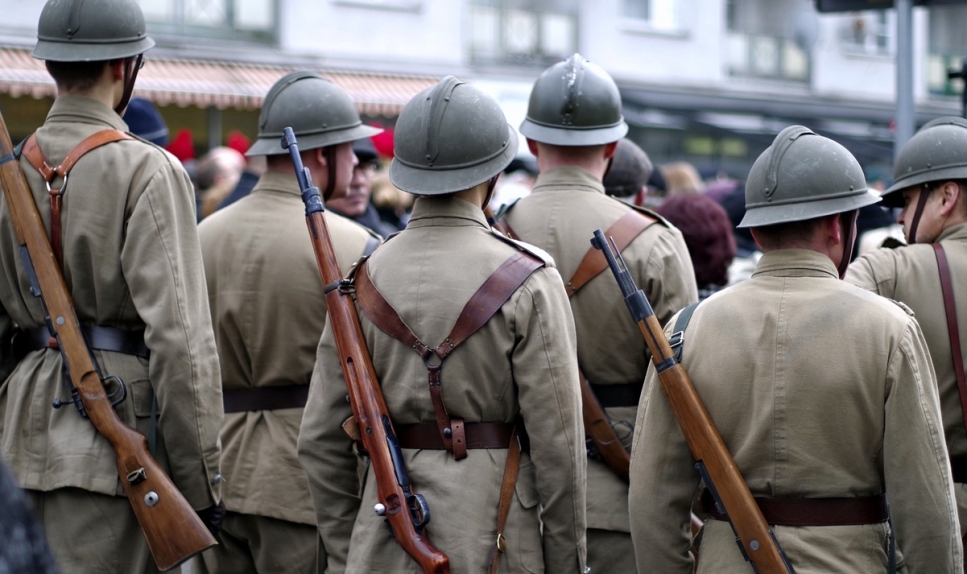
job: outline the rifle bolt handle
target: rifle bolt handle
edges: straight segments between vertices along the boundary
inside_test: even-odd
[[[754,551],[758,550],[760,545],[758,541],[754,539],[750,541],[750,548]]]
[[[377,503],[374,507],[374,509],[375,513],[379,516],[385,516],[386,512],[386,506],[381,503]]]
[[[157,493],[153,491],[149,491],[149,492],[145,494],[144,499],[145,503],[148,507],[152,507],[156,505],[159,501],[159,497]]]

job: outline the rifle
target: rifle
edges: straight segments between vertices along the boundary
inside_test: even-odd
[[[630,455],[621,442],[614,429],[609,418],[595,396],[589,382],[579,369],[579,377],[581,389],[582,411],[589,454],[599,459],[620,478],[625,482],[629,482]]]
[[[75,406],[110,443],[115,452],[117,469],[126,495],[143,532],[154,560],[161,570],[171,569],[194,555],[217,543],[208,529],[151,455],[146,438],[120,420],[102,382],[111,379],[118,382],[123,396],[124,386],[117,377],[101,375],[83,334],[68,290],[54,255],[33,196],[14,153],[8,130],[0,113],[0,184],[15,228],[21,261],[30,283],[30,294],[41,299],[48,331],[54,335],[71,383]]]
[[[423,495],[413,492],[403,458],[360,325],[355,303],[341,276],[325,219],[323,214],[325,210],[318,188],[312,185],[308,169],[303,166],[293,129],[285,127],[281,146],[289,151],[299,183],[306,212],[307,224],[325,292],[329,320],[334,335],[354,418],[359,428],[362,442],[370,458],[376,481],[378,503],[374,509],[377,514],[385,517],[393,534],[403,550],[419,564],[425,574],[449,574],[449,558],[430,543],[423,529],[430,520],[430,511]]]
[[[689,377],[677,360],[646,296],[636,285],[620,253],[605,237],[599,228],[591,240],[592,247],[602,250],[623,294],[630,313],[638,325],[652,356],[652,360],[673,412],[696,462],[695,466],[713,497],[719,512],[727,515],[744,558],[750,562],[755,572],[763,574],[794,574],[794,570],[761,512]]]

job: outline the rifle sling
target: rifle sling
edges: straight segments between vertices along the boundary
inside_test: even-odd
[[[967,381],[963,361],[963,348],[960,341],[958,321],[950,270],[944,249],[940,243],[934,243],[933,247],[938,266],[951,350],[956,381],[961,402],[962,412],[964,418],[965,430],[967,430]]]
[[[36,134],[31,134],[24,143],[22,150],[22,154],[28,161],[41,175],[47,184],[50,200],[50,228],[51,246],[58,262],[62,267],[63,263],[61,232],[61,210],[63,194],[66,192],[67,176],[78,160],[88,152],[105,144],[133,138],[124,132],[113,129],[106,129],[97,132],[86,138],[71,150],[58,166],[52,167],[43,154],[37,141]],[[64,178],[63,184],[58,188],[52,188],[51,184],[58,177]]]
[[[394,308],[390,305],[371,281],[368,272],[367,260],[361,263],[354,277],[356,300],[365,315],[377,328],[411,348],[422,358],[428,372],[428,384],[440,436],[447,450],[459,461],[467,456],[466,433],[463,418],[450,418],[442,398],[442,364],[452,351],[486,323],[543,262],[521,251],[508,258],[492,273],[467,302],[450,333],[438,346],[431,348],[417,337]]]
[[[882,494],[877,496],[833,498],[754,498],[767,523],[771,525],[805,527],[875,524],[887,521],[889,516],[886,500]],[[704,489],[701,496],[702,509],[714,520],[729,521],[727,514],[719,512],[710,491]]]

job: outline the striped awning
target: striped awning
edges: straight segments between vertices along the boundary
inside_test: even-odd
[[[148,99],[160,106],[170,105],[227,108],[246,110],[259,109],[267,92],[280,77],[298,68],[219,61],[211,61],[153,58],[148,56],[146,66],[140,71],[134,95]],[[361,114],[372,116],[395,117],[412,96],[436,83],[439,78],[339,71],[316,69],[346,91],[352,98]],[[43,62],[30,57],[30,48],[0,47],[0,92],[16,97],[29,96],[36,98],[55,96],[55,85],[45,69]]]

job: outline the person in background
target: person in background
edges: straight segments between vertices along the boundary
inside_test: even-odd
[[[699,300],[703,300],[727,285],[729,281],[728,270],[736,253],[736,246],[732,231],[732,225],[724,208],[712,199],[702,194],[681,194],[670,197],[655,210],[677,227],[683,236],[689,252],[695,273],[698,288]]]
[[[136,97],[131,99],[122,117],[131,133],[156,145],[163,148],[168,145],[169,137],[169,131],[160,113],[153,103],[143,98]]]
[[[687,162],[672,162],[658,167],[666,184],[666,198],[679,194],[688,193],[702,193],[705,186],[696,168],[691,164]]]
[[[384,239],[399,230],[396,226],[382,221],[375,207],[371,202],[372,188],[372,182],[379,167],[376,149],[367,137],[354,142],[353,149],[358,161],[353,170],[353,175],[345,195],[329,200],[326,204],[327,208],[369,229]]]
[[[238,151],[225,145],[213,149],[200,158],[197,168],[197,183],[200,202],[199,221],[215,212],[218,207],[234,188],[246,166],[245,157]]]
[[[0,542],[0,571],[4,574],[58,574],[58,570],[42,526],[36,517],[26,496],[0,459]]]
[[[644,206],[648,193],[648,182],[654,170],[653,165],[646,153],[636,144],[628,138],[623,138],[618,143],[609,168],[602,181],[606,194],[636,206]]]

